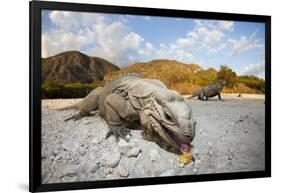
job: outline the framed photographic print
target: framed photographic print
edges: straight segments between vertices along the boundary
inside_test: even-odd
[[[271,16],[147,8],[32,1],[30,5],[30,192],[114,187],[187,182],[265,177],[271,177],[271,71]]]

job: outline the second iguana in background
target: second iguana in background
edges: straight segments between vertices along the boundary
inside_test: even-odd
[[[203,87],[200,89],[196,91],[189,97],[187,98],[190,99],[196,97],[198,97],[199,100],[207,100],[212,97],[218,96],[218,99],[221,100],[222,100],[221,95],[221,93],[226,82],[225,80],[218,80],[216,83]]]
[[[142,128],[142,133],[145,138],[156,142],[158,145],[167,150],[178,153],[188,151],[191,147],[190,143],[191,143],[195,135],[195,127],[196,123],[192,118],[191,110],[182,96],[177,92],[173,90],[169,90],[161,81],[152,79],[147,79],[134,75],[125,75],[108,82],[104,87],[99,87],[94,90],[79,103],[63,109],[75,108],[79,110],[79,112],[66,120],[77,120],[90,115],[92,111],[98,110],[101,116],[105,119],[109,126],[109,130],[106,135],[106,139],[112,135],[115,136],[116,141],[118,141],[120,137],[127,141],[130,131],[127,127],[128,123],[132,123],[137,122],[141,124]]]

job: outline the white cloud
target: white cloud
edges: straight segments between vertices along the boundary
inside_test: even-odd
[[[258,64],[250,64],[244,68],[243,74],[246,75],[253,75],[261,77],[264,77],[265,67],[266,66],[262,63]]]
[[[42,34],[42,56],[47,57],[64,51],[73,50],[79,50],[89,55],[103,58],[121,67],[128,65],[140,60],[150,60],[158,58],[167,59],[174,59],[186,63],[194,63],[200,59],[198,55],[205,53],[213,54],[224,50],[227,46],[232,45],[232,53],[240,53],[244,51],[262,46],[255,38],[255,32],[247,38],[243,36],[239,39],[228,39],[227,32],[234,29],[234,22],[228,21],[216,21],[196,20],[194,28],[189,30],[183,37],[179,37],[173,42],[167,42],[157,45],[147,41],[138,33],[131,31],[126,22],[133,16],[124,16],[120,18],[106,17],[100,14],[73,12],[57,11],[53,11],[49,14],[53,27]],[[245,73],[254,72],[255,68],[250,65],[245,68]]]
[[[222,40],[226,37],[220,26],[219,22],[218,22],[211,20],[206,21],[200,20],[195,20],[195,25],[192,31],[188,32],[185,37],[181,37],[176,40],[176,45],[182,48],[184,48],[189,49],[194,51],[195,50],[205,51],[205,50],[210,53],[215,53],[225,48],[225,44]],[[232,24],[232,28],[233,26],[235,24]]]
[[[224,35],[223,32],[219,31],[215,29],[209,29],[205,27],[200,27],[196,30],[199,36],[199,38],[203,38],[203,41],[207,44],[209,45],[210,44],[218,43]]]
[[[232,31],[234,26],[234,22],[232,21],[225,21],[221,20],[223,21],[218,21],[220,28],[224,30]]]
[[[151,17],[149,16],[144,16],[144,18],[146,21],[150,21],[151,19]]]
[[[179,46],[186,47],[193,46],[195,44],[195,40],[192,38],[178,38],[176,42],[176,44],[181,45]]]
[[[252,49],[259,48],[263,47],[263,44],[260,43],[258,39],[255,38],[257,32],[255,30],[249,37],[243,36],[242,36],[238,39],[228,39],[228,43],[229,41],[232,45],[232,54],[236,54],[236,55],[241,53]]]
[[[52,22],[55,27],[51,30],[47,31],[42,34],[42,57],[47,57],[62,52],[70,50],[81,50],[90,55],[102,57],[120,66],[126,65],[134,59],[133,54],[136,53],[144,40],[139,34],[129,31],[125,24],[121,20],[115,21],[111,21],[107,19],[100,14],[84,13],[61,11],[52,11],[49,15]],[[84,48],[88,46],[90,48]]]
[[[192,54],[187,52],[184,50],[176,50],[176,58],[180,61],[192,61],[193,57],[193,56]]]
[[[83,35],[75,34],[71,32],[54,31],[50,31],[52,32],[42,34],[42,57],[48,57],[59,53],[64,51],[75,50],[81,50],[82,46],[85,45],[89,44],[90,42],[94,41],[94,37],[90,34]],[[91,36],[92,41],[88,41],[88,38],[89,40]]]
[[[116,64],[120,66],[128,65],[128,62],[132,62],[132,55],[137,52],[141,44],[144,40],[139,34],[132,32],[128,32],[126,28],[122,23],[117,21],[118,22],[113,22],[109,24],[105,23],[101,23],[96,26],[97,42],[98,46],[88,53],[95,56],[97,51],[103,58],[107,59]]]

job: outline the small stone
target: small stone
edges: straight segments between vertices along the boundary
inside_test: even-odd
[[[179,163],[179,167],[182,168],[186,165],[182,163]]]
[[[168,170],[160,174],[159,176],[174,176],[176,173],[177,172],[173,169],[169,169],[171,170]]]
[[[55,161],[57,161],[62,160],[63,156],[62,155],[58,155],[55,159]]]
[[[150,151],[150,159],[151,161],[155,161],[157,158],[159,154],[158,151],[153,149],[153,150]]]
[[[64,150],[71,151],[76,151],[79,147],[79,143],[74,141],[75,140],[68,140],[68,141],[62,144]]]
[[[81,156],[83,156],[87,153],[86,152],[85,150],[81,150],[80,152]]]
[[[102,167],[98,170],[97,174],[98,172],[98,176],[102,177],[100,178],[105,178],[107,175],[106,168]]]
[[[199,165],[200,165],[202,161],[198,159],[196,159],[194,163],[195,165],[195,167],[199,167]]]
[[[210,142],[207,143],[209,144],[207,145],[212,146],[212,143]]]
[[[139,147],[135,147],[133,148],[128,152],[126,156],[129,157],[137,157],[140,152],[141,152],[141,148]]]
[[[193,172],[194,174],[198,173],[198,169],[196,168],[194,168]]]
[[[53,161],[55,160],[55,156],[51,155],[53,156],[50,156],[50,160]]]
[[[119,152],[123,155],[127,155],[127,154],[132,148],[129,143],[121,139],[118,143],[118,148]]]
[[[121,154],[118,152],[113,153],[107,154],[106,159],[105,157],[107,165],[112,168],[114,168],[118,165],[121,158]]]
[[[99,143],[98,139],[94,138],[92,140],[93,145],[94,144],[98,144]]]
[[[229,162],[230,161],[233,159],[233,155],[229,155],[228,158]]]
[[[192,149],[192,154],[197,156],[199,153],[198,149],[197,148],[193,148],[195,149]]]
[[[244,119],[241,115],[238,119],[239,122],[243,122],[244,120]]]
[[[80,163],[76,164],[80,166],[78,166],[76,171],[78,174],[82,174],[86,172],[87,170],[88,172],[87,164],[86,166],[85,162],[82,162],[79,164]]]
[[[72,182],[77,180],[77,173],[75,168],[68,168],[66,172],[65,170],[64,173],[60,178],[63,182]]]
[[[87,125],[91,124],[90,120],[86,120],[85,123]]]
[[[100,167],[98,163],[94,163],[90,170],[91,173],[95,173]]]
[[[46,155],[42,155],[41,159],[44,160],[42,159],[47,159],[47,156]]]
[[[121,165],[119,165],[118,168],[118,172],[121,177],[128,177],[129,175],[129,171],[126,169]]]
[[[52,151],[52,155],[57,156],[58,152],[59,151],[56,150]]]
[[[107,176],[108,176],[114,172],[114,169],[112,168],[106,168],[105,172]]]

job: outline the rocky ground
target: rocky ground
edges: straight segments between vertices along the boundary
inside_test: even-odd
[[[195,161],[187,165],[180,164],[178,160],[178,155],[165,151],[153,142],[145,141],[142,137],[139,130],[132,130],[132,136],[129,143],[122,140],[117,144],[112,136],[107,140],[105,140],[105,135],[108,130],[107,124],[98,114],[92,117],[86,117],[81,120],[64,122],[63,120],[74,114],[74,110],[61,111],[51,110],[75,103],[80,99],[42,100],[42,177],[43,183],[49,183],[87,181],[160,176],[187,175],[214,173],[246,171],[255,171],[264,169],[264,136],[265,130],[264,97],[260,95],[244,95],[240,98],[229,95],[223,97],[225,101],[218,101],[216,98],[209,101],[198,101],[197,99],[187,100],[192,108],[194,119],[197,120],[197,128],[192,150]]]

